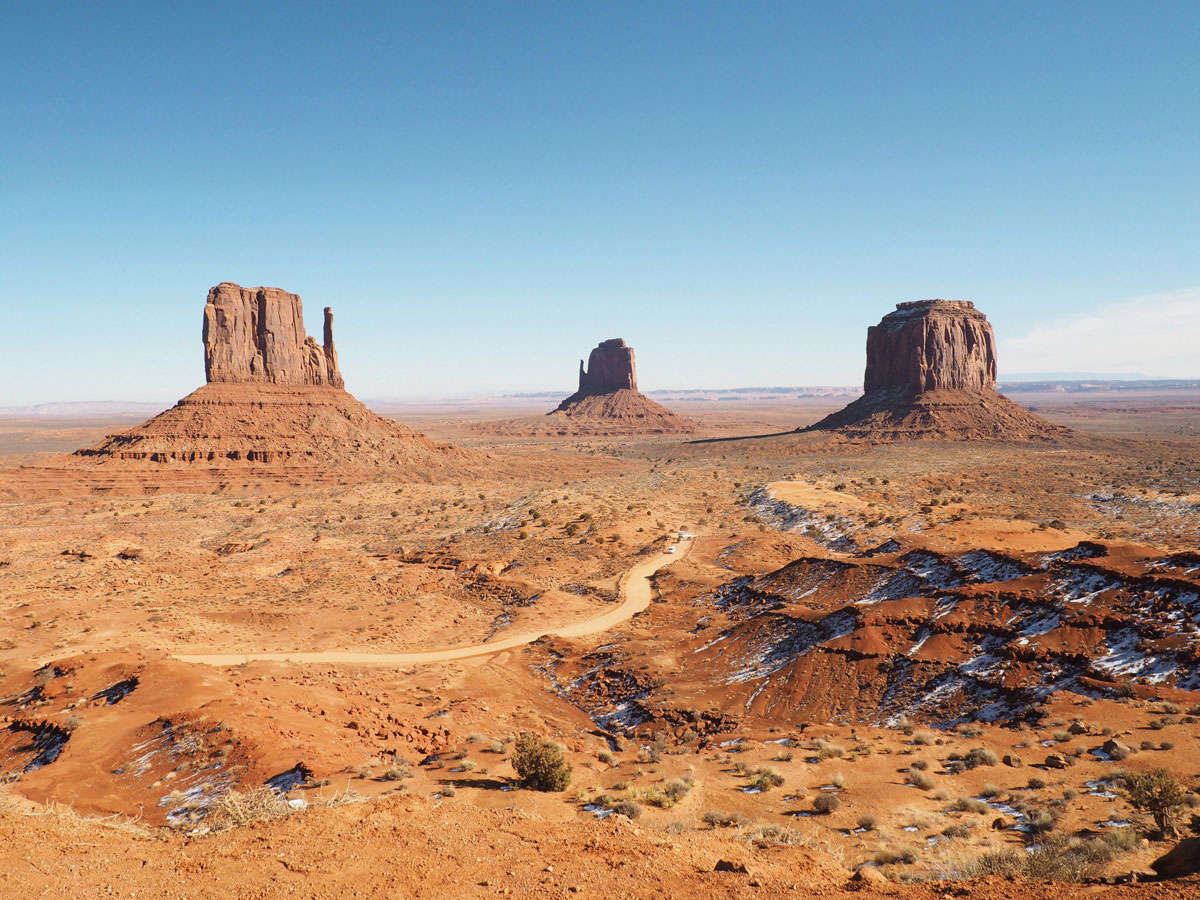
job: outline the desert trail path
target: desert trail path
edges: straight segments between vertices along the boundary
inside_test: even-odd
[[[631,568],[622,579],[620,587],[621,602],[604,613],[569,624],[541,631],[527,632],[480,644],[415,652],[391,653],[377,653],[334,650],[310,652],[278,652],[182,655],[175,656],[181,661],[216,666],[233,666],[252,661],[341,664],[366,664],[400,666],[451,661],[489,655],[529,644],[543,637],[580,637],[605,631],[629,619],[649,606],[652,596],[650,578],[668,564],[687,555],[692,546],[693,539],[678,541],[676,554],[662,553]]]

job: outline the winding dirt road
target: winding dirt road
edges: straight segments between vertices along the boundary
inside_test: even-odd
[[[251,661],[275,661],[305,663],[368,664],[398,666],[451,661],[489,655],[529,644],[545,636],[578,637],[605,631],[629,619],[649,606],[652,596],[650,578],[660,569],[690,552],[694,540],[678,541],[676,554],[662,553],[631,568],[622,579],[620,586],[621,602],[611,609],[599,615],[545,631],[527,632],[480,644],[408,653],[380,653],[341,651],[240,653],[226,654],[176,655],[180,661],[216,666],[235,666]]]

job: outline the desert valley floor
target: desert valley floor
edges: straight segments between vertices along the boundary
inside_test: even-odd
[[[671,402],[697,426],[695,434],[554,436],[539,426],[535,406],[468,405],[381,411],[462,453],[447,464],[368,472],[315,467],[88,461],[60,456],[142,419],[0,419],[0,821],[0,897],[774,897],[842,894],[918,897],[1200,897],[1197,877],[1146,884],[1150,863],[1176,843],[1139,837],[1143,821],[1122,793],[1127,774],[1166,769],[1200,800],[1200,396],[1132,391],[1108,394],[1040,394],[1014,398],[1072,433],[1058,441],[869,444],[795,430],[841,407],[847,398]],[[560,742],[574,771],[564,793],[516,789],[510,752],[522,732]],[[1040,885],[1036,865],[1012,877],[1012,854],[1075,868],[1087,884]]]

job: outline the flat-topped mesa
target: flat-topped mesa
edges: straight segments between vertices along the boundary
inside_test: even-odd
[[[900,303],[876,325],[868,327],[863,396],[803,431],[836,431],[848,440],[865,444],[920,439],[957,440],[1060,440],[1070,432],[1039,417],[996,392],[997,354],[993,327],[972,302],[937,299]]]
[[[983,313],[975,309],[971,301],[923,300],[897,304],[896,310],[883,318],[879,324],[868,328],[864,390],[867,394],[878,390],[899,388],[915,394],[934,390],[990,391],[995,389],[997,373],[996,342],[992,327]]]
[[[276,288],[266,287],[245,288],[225,281],[209,290],[204,312],[203,335],[207,383],[263,383],[322,386],[344,389],[332,335],[332,311],[327,306],[324,311],[323,346],[305,333],[301,297]]]
[[[625,343],[624,339],[616,338],[602,341],[589,355],[586,369],[580,360],[578,396],[594,396],[611,393],[621,390],[637,390],[637,383],[634,350]]]

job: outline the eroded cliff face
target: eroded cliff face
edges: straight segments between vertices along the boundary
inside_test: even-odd
[[[210,289],[205,306],[203,328],[206,379],[208,383],[262,383],[344,387],[333,342],[331,308],[324,309],[323,346],[305,333],[301,297],[276,288],[264,287],[246,288],[226,282]]]
[[[848,440],[867,444],[919,439],[962,440],[1059,440],[1069,431],[1046,421],[996,392],[997,362],[995,334],[985,315],[967,301],[924,300],[897,304],[897,308],[868,329],[864,395],[841,410],[804,429],[837,431]]]
[[[997,369],[995,336],[986,316],[969,301],[925,300],[900,304],[877,325],[868,328],[866,369],[863,389],[867,393],[883,389],[901,388],[913,393],[942,390],[989,391],[995,389]]]
[[[622,338],[605,340],[590,352],[586,370],[582,361],[580,363],[578,396],[594,396],[611,393],[620,390],[637,390],[636,368],[633,349],[627,345]]]

